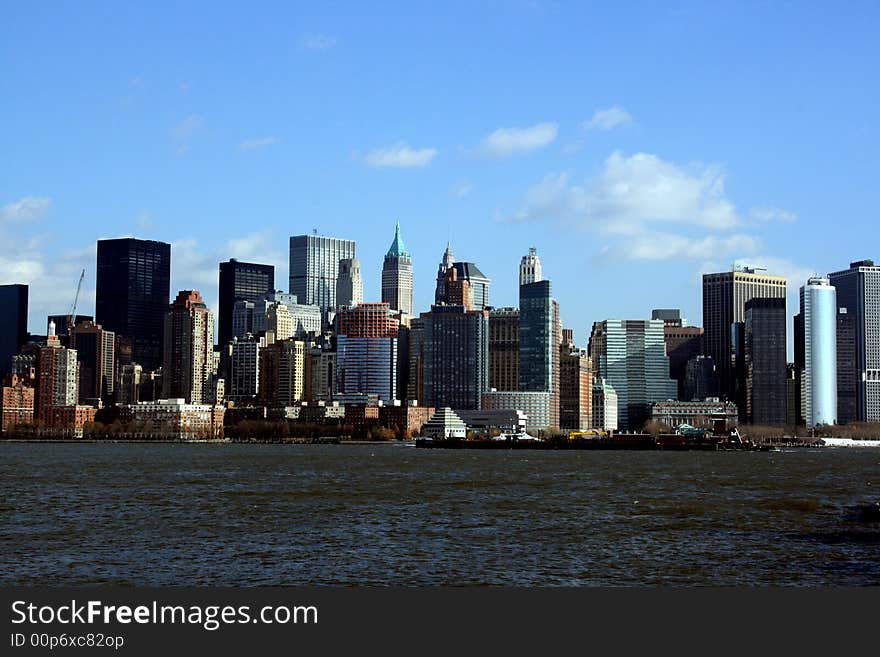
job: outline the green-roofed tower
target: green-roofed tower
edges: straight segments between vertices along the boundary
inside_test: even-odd
[[[409,253],[406,249],[400,230],[399,220],[396,224],[394,239],[384,259],[382,274],[382,301],[389,303],[391,309],[410,316],[413,316],[413,274],[412,261]]]

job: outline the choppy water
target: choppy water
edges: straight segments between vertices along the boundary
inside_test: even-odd
[[[880,449],[804,450],[779,453],[478,451],[423,450],[399,446],[0,444],[0,584],[83,585],[103,583],[146,585],[690,585],[695,584],[880,585],[880,525],[860,523],[852,517],[852,507],[880,499]]]

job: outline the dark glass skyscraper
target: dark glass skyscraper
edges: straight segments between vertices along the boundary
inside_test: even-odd
[[[830,283],[837,288],[837,301],[838,309],[846,308],[853,324],[855,355],[856,398],[855,421],[880,422],[880,267],[871,260],[863,260],[850,263],[850,268],[829,274]]]
[[[162,364],[164,319],[169,306],[171,250],[170,244],[157,241],[122,238],[118,239],[98,240],[97,245],[96,306],[95,321],[105,329],[121,335],[132,342],[132,359],[147,371],[156,369]]]
[[[782,298],[753,298],[745,303],[744,341],[746,393],[746,419],[749,424],[760,425],[784,425],[786,421],[787,389],[786,299]]]
[[[12,366],[12,357],[20,351],[27,338],[28,290],[28,286],[23,284],[12,284],[8,285],[0,285],[0,327],[0,376],[10,373]]]
[[[424,376],[423,387],[424,400],[421,404],[438,408],[448,406],[454,409],[481,409],[481,396],[488,388],[488,311],[468,311],[464,305],[433,305],[430,313],[422,313],[420,317],[424,327],[423,342]]]
[[[524,391],[553,391],[553,374],[554,352],[559,346],[554,344],[553,325],[553,311],[550,280],[544,280],[520,285],[519,344],[519,390]]]
[[[221,262],[219,266],[219,307],[218,330],[218,344],[222,346],[227,344],[232,338],[232,329],[233,311],[236,300],[256,301],[275,290],[274,265],[269,265],[241,262],[231,258],[228,262]]]

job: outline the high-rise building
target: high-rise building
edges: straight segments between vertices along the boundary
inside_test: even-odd
[[[341,396],[361,395],[376,396],[385,403],[391,403],[396,399],[397,385],[397,340],[399,320],[392,316],[388,302],[364,303],[352,309],[340,311],[337,316],[338,328],[336,366],[336,376],[337,394]]]
[[[687,362],[703,353],[703,329],[699,327],[688,326],[686,319],[682,318],[679,309],[653,309],[651,319],[663,321],[666,350],[670,365],[670,377],[677,381],[678,391],[678,399],[687,401],[686,389]]]
[[[687,361],[686,368],[684,401],[702,401],[708,398],[714,398],[719,396],[719,384],[716,369],[713,359],[708,356],[699,355]]]
[[[313,235],[290,236],[289,268],[289,293],[296,295],[299,303],[320,306],[324,320],[328,322],[328,313],[334,310],[337,305],[336,290],[341,260],[357,258],[355,241],[311,234]]]
[[[471,291],[469,282],[461,277],[457,268],[453,267],[447,269],[444,287],[444,295],[440,303],[464,306],[466,310],[473,310],[472,300],[473,298]]]
[[[551,290],[551,283],[548,279],[519,286],[520,305],[519,314],[519,389],[525,391],[550,391],[553,387],[553,365],[555,344],[553,338],[554,328],[553,324],[554,320]]]
[[[522,257],[520,267],[519,284],[522,285],[533,283],[543,280],[541,263],[535,247],[530,247],[528,254]]]
[[[0,377],[12,371],[12,357],[19,353],[28,336],[27,322],[28,310],[28,286],[23,284],[12,284],[8,285],[0,285],[0,306],[4,310],[0,316]]]
[[[808,428],[824,425],[833,425],[837,423],[837,335],[837,311],[836,290],[825,277],[812,277],[800,289],[800,309],[804,324],[804,361],[803,365],[805,421]]]
[[[271,405],[285,407],[303,401],[306,391],[306,347],[305,342],[293,338],[268,344],[261,352],[259,393],[260,398]]]
[[[651,405],[655,402],[677,399],[677,384],[669,375],[669,365],[665,350],[664,322],[660,320],[628,320],[610,319],[594,323],[589,344],[589,349],[595,376],[608,382],[616,392],[618,401],[617,418],[619,427],[624,430],[639,431],[650,417]]]
[[[259,264],[239,261],[233,258],[228,261],[219,263],[219,297],[218,320],[218,344],[223,345],[227,344],[233,337],[233,311],[236,300],[255,301],[275,291],[275,269],[273,265]]]
[[[559,387],[559,429],[579,431],[591,429],[593,425],[592,391],[593,387],[592,366],[589,356],[585,350],[580,350],[572,344],[564,344],[560,346]]]
[[[171,245],[162,242],[129,238],[101,240],[97,241],[97,264],[95,321],[106,330],[111,331],[131,341],[133,361],[140,364],[147,370],[155,370],[162,364],[164,349],[164,318],[169,305],[170,287]]]
[[[170,399],[185,399],[187,403],[198,404],[215,403],[215,396],[211,383],[215,369],[213,345],[214,325],[213,313],[209,310],[200,293],[195,290],[182,290],[166,311],[163,368],[163,397]]]
[[[856,421],[880,422],[880,266],[875,266],[873,260],[863,260],[851,263],[848,269],[829,274],[829,281],[837,290],[837,300],[838,308],[846,308],[848,313],[852,315],[855,335],[856,377]]]
[[[339,261],[339,272],[336,285],[336,308],[354,307],[363,302],[363,280],[361,272],[361,268],[359,260],[355,258],[344,258]]]
[[[489,388],[499,391],[519,391],[519,309],[507,307],[492,309],[489,314]]]
[[[423,339],[424,378],[423,383],[424,400],[419,403],[423,406],[480,409],[482,394],[488,387],[488,311],[475,310],[469,311],[462,305],[434,305],[430,312],[421,314],[424,334]]]
[[[279,302],[275,302],[268,307],[266,318],[266,335],[269,341],[279,341],[294,337],[294,330],[293,323],[290,311],[287,305]]]
[[[858,399],[857,356],[854,315],[849,313],[847,308],[838,308],[837,316],[837,398],[838,402],[837,419],[839,425],[857,421],[858,413]]]
[[[744,328],[744,356],[746,404],[745,418],[747,423],[755,425],[784,425],[786,421],[787,388],[786,379],[787,364],[786,321],[786,298],[773,298],[755,297],[746,302]]]
[[[738,265],[730,272],[704,274],[702,279],[703,293],[703,328],[704,354],[712,357],[718,373],[722,396],[738,402],[742,411],[742,381],[737,381],[735,348],[738,329],[736,325],[744,323],[746,302],[753,298],[780,298],[784,300],[786,295],[786,281],[784,277],[770,275],[763,269],[746,265]]]
[[[62,347],[55,333],[55,325],[50,323],[46,346],[40,348],[38,358],[37,381],[37,390],[35,398],[35,417],[42,426],[51,427],[56,425],[55,411],[61,407],[76,407],[78,398],[78,363],[76,350]]]
[[[78,321],[76,326],[71,331],[70,346],[77,351],[79,362],[79,403],[93,403],[98,400],[107,401],[114,393],[116,359],[115,354],[116,339],[114,332],[105,330],[102,326],[89,321]]]
[[[35,392],[33,388],[24,384],[16,375],[10,374],[0,392],[0,432],[6,432],[20,427],[33,425],[34,420]]]
[[[616,431],[618,428],[618,396],[612,385],[604,379],[599,379],[594,383],[592,400],[593,402],[593,428],[601,429],[607,431]]]
[[[315,305],[298,304],[296,295],[275,291],[266,295],[255,301],[238,301],[234,304],[232,319],[232,337],[242,338],[249,334],[256,336],[264,335],[269,328],[269,319],[270,311],[275,304],[283,304],[287,309],[293,336],[299,339],[304,339],[310,334],[321,332],[322,325],[322,317],[320,308]]]
[[[266,346],[266,338],[257,338],[251,335],[241,339],[233,337],[228,378],[226,383],[227,397],[234,402],[249,402],[255,400],[259,392],[260,372],[260,350]]]
[[[446,298],[445,285],[447,271],[454,265],[454,256],[451,249],[451,244],[448,243],[438,268],[437,279],[435,291],[435,304],[444,303]]]
[[[548,279],[520,285],[519,292],[520,305],[519,324],[519,391],[525,391],[550,393],[549,427],[554,428],[559,426],[558,408],[559,378],[558,366],[561,329],[558,325],[558,307],[551,296],[551,283]]]
[[[392,311],[396,311],[409,316],[413,315],[413,265],[411,257],[405,246],[400,233],[400,224],[397,222],[393,241],[384,259],[382,271],[382,301],[388,303]]]
[[[454,262],[453,267],[458,271],[458,280],[463,281],[467,281],[469,288],[469,295],[470,305],[473,310],[483,310],[488,309],[490,305],[489,292],[491,282],[474,263],[468,262]]]
[[[422,403],[424,396],[424,323],[421,317],[412,318],[408,333],[408,368],[406,398],[408,402]]]

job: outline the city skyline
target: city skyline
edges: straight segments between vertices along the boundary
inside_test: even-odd
[[[231,258],[275,265],[278,282],[288,276],[283,240],[312,230],[356,240],[363,269],[365,300],[380,300],[382,258],[394,220],[399,216],[414,263],[415,309],[430,307],[434,269],[447,240],[461,261],[475,262],[493,281],[493,306],[516,305],[518,259],[529,246],[537,247],[577,344],[583,345],[592,322],[608,317],[647,317],[653,307],[680,307],[691,323],[701,325],[699,274],[724,270],[744,258],[788,278],[788,316],[797,308],[797,287],[812,275],[832,272],[873,254],[862,238],[871,225],[871,158],[880,142],[872,114],[878,95],[870,62],[877,60],[878,8],[844,8],[831,14],[818,7],[642,7],[636,19],[625,9],[511,2],[489,6],[453,5],[427,18],[411,7],[384,14],[272,6],[246,19],[250,29],[242,32],[243,10],[218,8],[209,15],[192,5],[167,22],[167,7],[57,7],[47,14],[25,5],[5,9],[10,24],[37,27],[11,31],[0,47],[5,66],[2,150],[13,155],[0,161],[0,227],[4,235],[2,283],[30,284],[30,331],[41,333],[45,315],[64,313],[73,300],[78,272],[87,269],[81,312],[94,314],[94,240],[125,235],[169,241],[175,254],[171,290],[199,289],[217,314],[217,263]],[[661,276],[667,285],[642,295],[642,281]],[[820,246],[818,237],[833,224],[835,239]],[[580,292],[584,276],[591,278],[591,295]],[[620,185],[630,191],[624,198],[612,194]]]

